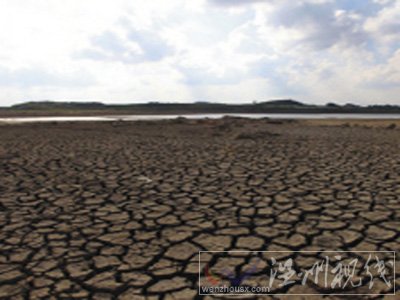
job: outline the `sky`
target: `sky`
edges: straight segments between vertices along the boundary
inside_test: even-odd
[[[400,1],[391,0],[152,0],[0,0],[0,107],[28,101],[49,100],[66,101],[101,101],[107,103],[129,103],[153,101],[166,102],[183,102],[206,101],[232,103],[243,103],[273,99],[290,98],[308,103],[323,104],[329,102],[362,104],[400,104]]]

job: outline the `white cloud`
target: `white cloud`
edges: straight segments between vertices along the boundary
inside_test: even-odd
[[[78,88],[86,86],[93,85],[95,82],[94,78],[90,75],[84,72],[62,73],[54,73],[38,68],[27,68],[12,70],[0,67],[0,86],[7,86],[5,87],[13,86],[21,88],[27,88],[41,86],[67,87],[74,88]]]
[[[400,40],[399,31],[400,33],[400,4],[399,0],[394,2],[389,2],[392,4],[385,7],[375,16],[368,19],[365,23],[365,29],[375,35],[375,39],[383,39],[389,42],[395,41],[399,42]]]
[[[250,5],[254,3],[257,3],[268,2],[264,0],[208,0],[210,3],[223,6],[231,6],[246,5]]]
[[[105,100],[109,102],[156,101],[192,101],[199,100],[244,102],[278,97],[295,98],[309,102],[325,103],[327,99],[342,102],[372,103],[376,101],[398,103],[400,58],[399,52],[400,2],[383,0],[348,1],[338,0],[276,0],[264,1],[216,0],[154,0],[150,1],[128,0],[70,0],[62,2],[47,0],[0,0],[0,39],[2,43],[0,50],[0,106],[24,100],[51,99],[86,100]]]
[[[91,38],[91,46],[76,53],[73,57],[78,58],[108,61],[118,61],[129,64],[132,63],[138,63],[150,61],[158,61],[171,54],[173,50],[163,38],[156,33],[149,30],[135,30],[134,28],[128,27],[123,31],[124,35],[120,36],[116,33],[108,30]]]
[[[397,50],[387,61],[387,62],[382,64],[376,65],[372,67],[363,74],[363,80],[361,83],[365,88],[374,89],[380,88],[387,89],[393,89],[399,91],[400,89],[400,50]]]

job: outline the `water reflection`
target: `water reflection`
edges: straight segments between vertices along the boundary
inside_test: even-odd
[[[186,114],[178,115],[177,114],[171,115],[124,115],[102,116],[80,116],[34,117],[22,117],[0,118],[0,122],[7,123],[18,123],[41,122],[56,122],[79,121],[115,121],[119,120],[124,121],[151,120],[161,120],[174,119],[179,117],[183,117],[189,119],[206,119],[204,118],[217,119],[226,116],[250,118],[255,119],[265,118],[276,119],[400,119],[400,114],[231,114],[192,114],[184,115]]]

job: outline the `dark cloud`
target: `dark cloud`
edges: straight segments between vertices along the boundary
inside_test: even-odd
[[[372,16],[376,14],[382,7],[382,4],[372,0],[336,0],[335,2],[337,7],[344,10],[358,13],[364,16]]]
[[[368,33],[363,28],[363,19],[355,15],[344,10],[339,10],[335,3],[306,3],[277,5],[275,13],[267,21],[275,26],[281,26],[293,29],[299,29],[304,35],[304,39],[295,42],[299,45],[306,44],[317,50],[327,49],[339,43],[343,43],[347,45],[358,46],[363,45],[368,41],[369,37]]]
[[[387,19],[383,22],[381,22],[377,28],[378,33],[382,36],[388,36],[399,37],[400,27],[400,19],[396,18],[392,18],[394,19]],[[398,14],[399,18],[400,16],[400,11]]]

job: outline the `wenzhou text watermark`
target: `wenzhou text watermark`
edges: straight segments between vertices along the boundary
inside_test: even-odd
[[[395,271],[396,253],[392,251],[199,251],[199,295],[354,295],[395,295]]]

